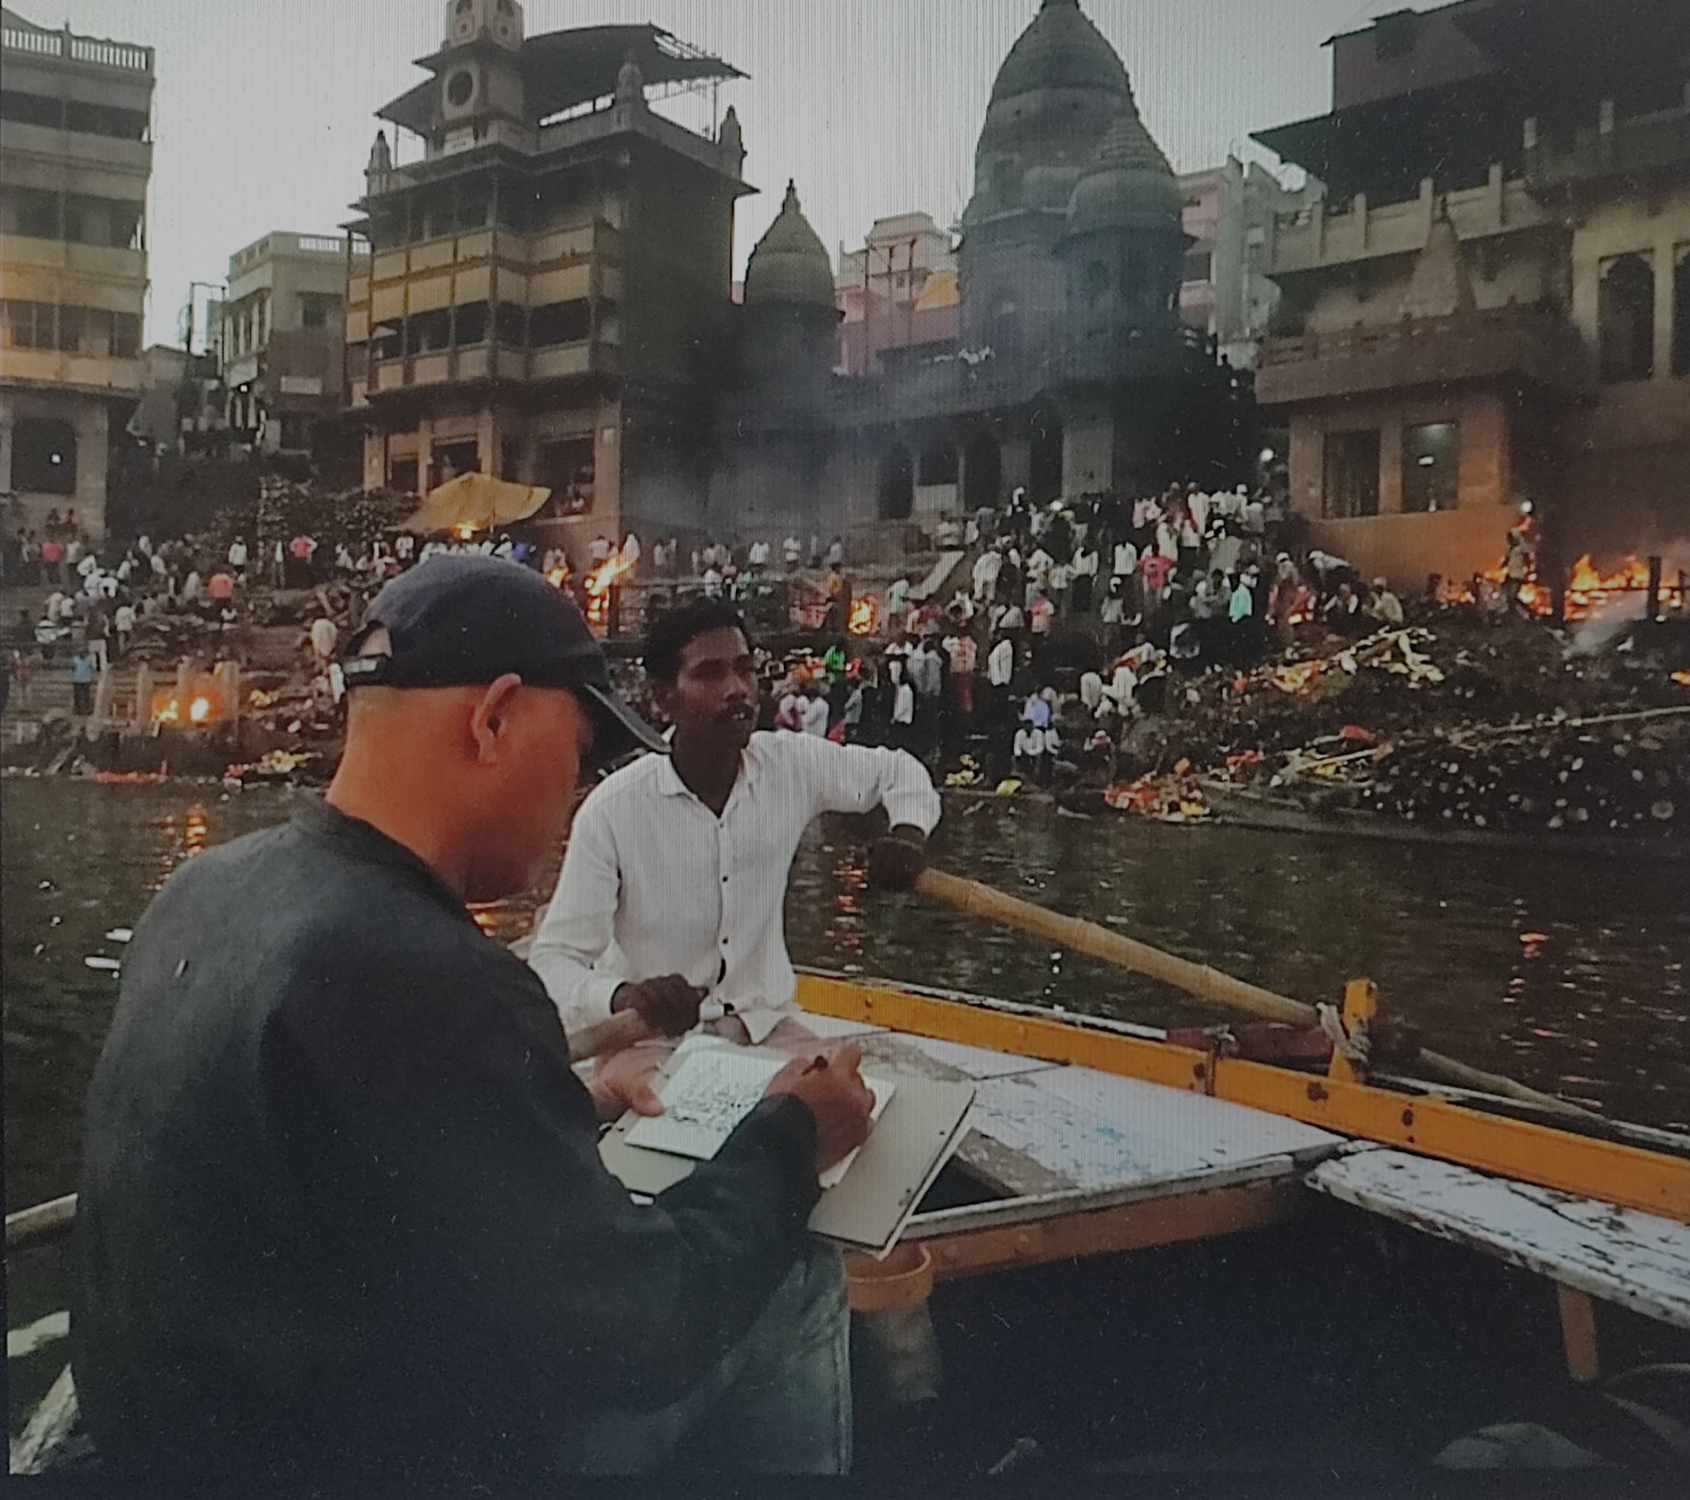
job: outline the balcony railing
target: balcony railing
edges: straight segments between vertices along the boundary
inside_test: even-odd
[[[1589,361],[1576,328],[1557,309],[1509,307],[1434,318],[1410,319],[1340,331],[1271,339],[1262,345],[1257,361],[1257,397],[1265,405],[1283,405],[1373,391],[1414,387],[1514,373],[1569,392],[1583,388],[1589,380]]]
[[[96,38],[76,36],[66,31],[36,31],[7,27],[0,30],[0,45],[8,50],[135,72],[151,73],[153,69],[153,48]]]
[[[490,345],[482,344],[375,360],[369,390],[373,396],[443,384],[481,382],[495,377],[506,380],[533,381],[564,379],[598,373],[613,374],[621,372],[620,351],[612,342],[604,339],[577,341],[528,350],[507,348],[499,349],[496,370]]]
[[[1439,204],[1444,204],[1462,242],[1533,229],[1555,222],[1524,180],[1504,180],[1500,165],[1493,165],[1487,184],[1440,194],[1431,178],[1424,181],[1416,198],[1375,205],[1362,193],[1341,202],[1319,198],[1293,212],[1274,216],[1268,275],[1280,275],[1389,256],[1415,253],[1426,245]]]
[[[1581,129],[1567,148],[1557,150],[1553,143],[1544,140],[1525,150],[1525,177],[1534,187],[1542,189],[1622,175],[1638,175],[1690,164],[1690,106],[1684,106],[1615,122],[1613,130]]]

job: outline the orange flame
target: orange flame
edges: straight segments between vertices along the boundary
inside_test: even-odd
[[[1649,581],[1649,564],[1635,555],[1628,556],[1612,570],[1605,573],[1598,567],[1589,553],[1585,553],[1574,564],[1568,576],[1566,592],[1566,615],[1569,620],[1583,619],[1609,602],[1611,596],[1647,592]],[[1553,589],[1534,573],[1520,586],[1521,603],[1534,614],[1547,615],[1553,610]],[[1508,582],[1505,563],[1499,563],[1482,575],[1489,581],[1504,585]],[[1670,604],[1671,594],[1664,577],[1659,597],[1662,604]]]
[[[633,564],[617,555],[612,557],[591,571],[583,581],[588,600],[588,617],[590,624],[600,629],[606,628],[609,612],[609,592],[616,580],[632,569]]]
[[[870,597],[860,597],[853,603],[847,629],[852,635],[867,636],[873,633],[876,627],[877,610],[874,599]]]

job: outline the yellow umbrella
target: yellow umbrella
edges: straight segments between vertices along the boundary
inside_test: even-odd
[[[429,492],[418,510],[403,523],[403,530],[424,534],[468,528],[477,532],[524,519],[538,511],[551,496],[550,488],[510,483],[478,471],[460,475]]]

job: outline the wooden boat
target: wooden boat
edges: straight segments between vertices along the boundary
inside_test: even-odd
[[[871,1381],[858,1394],[859,1468],[889,1475],[979,1473],[1040,1464],[1092,1474],[1245,1468],[1414,1471],[1461,1434],[1493,1422],[1538,1423],[1569,1451],[1683,1465],[1690,1457],[1690,1342],[1690,1138],[1638,1126],[1568,1127],[1537,1118],[1520,1102],[1390,1076],[1363,1082],[1341,1056],[1315,1073],[1234,1057],[1217,1029],[1206,1046],[1181,1045],[1152,1029],[928,988],[804,972],[797,1001],[813,1034],[856,1038],[879,1067],[913,1078],[973,1079],[978,1091],[968,1133],[888,1262],[853,1264],[853,1300],[861,1311],[928,1305],[945,1361],[939,1398],[899,1411]],[[26,1400],[34,1412],[11,1451],[14,1473],[74,1450],[74,1384],[63,1366],[64,1244],[75,1210],[73,1198],[8,1217],[9,1349],[14,1434]]]

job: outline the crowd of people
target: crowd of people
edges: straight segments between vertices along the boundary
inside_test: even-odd
[[[909,578],[895,579],[879,603],[884,645],[857,644],[849,654],[842,634],[825,654],[765,664],[764,726],[905,749],[934,766],[969,758],[987,774],[1039,782],[1113,777],[1120,740],[1136,719],[1163,709],[1171,679],[1216,667],[1246,667],[1303,621],[1319,620],[1334,632],[1359,634],[1404,620],[1402,603],[1381,578],[1364,585],[1347,561],[1318,549],[1300,549],[1283,507],[1265,492],[1207,492],[1182,484],[1152,498],[1092,496],[1035,507],[1018,491],[1007,508],[939,518],[936,543],[976,551],[970,579],[947,603],[917,599]]]

